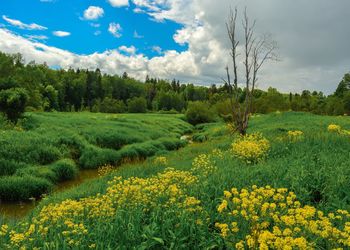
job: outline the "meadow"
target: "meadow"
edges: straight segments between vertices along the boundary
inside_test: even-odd
[[[5,249],[348,249],[350,245],[350,205],[349,194],[350,117],[319,116],[306,113],[278,112],[267,115],[253,115],[247,137],[232,134],[229,126],[222,122],[196,125],[193,136],[195,142],[176,151],[163,152],[142,162],[107,169],[101,177],[73,189],[44,198],[36,209],[24,219],[3,221],[0,230],[0,245]]]
[[[96,169],[107,164],[118,165],[126,161],[141,160],[147,157],[184,146],[186,142],[179,139],[182,135],[191,132],[192,126],[182,120],[178,116],[143,114],[129,114],[117,115],[82,113],[26,113],[25,118],[16,126],[10,125],[4,121],[0,121],[0,200],[7,201],[22,201],[32,197],[37,198],[49,192],[58,183],[75,178],[80,169]]]

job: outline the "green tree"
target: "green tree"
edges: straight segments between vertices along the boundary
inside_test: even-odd
[[[28,99],[28,95],[26,90],[22,88],[10,88],[12,89],[2,90],[0,92],[0,111],[3,112],[10,121],[15,122],[19,119],[24,112]]]
[[[214,121],[214,115],[210,108],[208,104],[200,101],[196,101],[194,102],[190,102],[187,110],[185,115],[188,122],[194,125],[202,123],[206,123]]]
[[[49,85],[45,87],[45,88],[42,95],[43,95],[43,106],[45,111],[50,111],[59,109],[58,108],[58,91],[51,85]]]
[[[147,110],[147,102],[145,98],[143,97],[133,97],[133,98],[128,100],[127,103],[128,107],[128,111],[131,113],[145,113]]]

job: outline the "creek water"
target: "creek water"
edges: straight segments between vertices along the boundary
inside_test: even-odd
[[[17,202],[0,202],[0,216],[7,218],[19,218],[23,217],[33,210],[40,201],[41,200],[31,200],[33,201]],[[80,170],[78,176],[74,179],[59,183],[54,189],[53,192],[61,192],[68,189],[79,185],[88,180],[93,179],[99,177],[97,168],[92,170]]]

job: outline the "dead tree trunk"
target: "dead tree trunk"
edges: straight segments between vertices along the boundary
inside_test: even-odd
[[[230,101],[233,125],[236,131],[245,136],[248,127],[249,117],[252,111],[254,94],[258,77],[258,73],[264,63],[268,60],[276,59],[275,51],[277,47],[275,42],[270,39],[270,36],[265,35],[261,37],[257,37],[255,34],[255,29],[256,21],[251,22],[247,14],[247,10],[245,9],[242,21],[242,26],[244,35],[242,48],[239,48],[239,41],[236,34],[236,25],[238,13],[237,8],[234,11],[230,9],[230,14],[226,25],[227,31],[231,46],[230,53],[233,65],[233,84],[231,81],[229,66],[226,67],[227,80],[223,80],[229,86],[230,92]],[[244,88],[244,102],[241,103],[239,99],[239,88],[238,83],[239,77],[239,73],[237,61],[239,60],[241,55],[238,51],[238,48],[242,50],[243,57],[244,81],[245,81]]]

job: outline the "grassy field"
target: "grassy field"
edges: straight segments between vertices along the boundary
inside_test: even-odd
[[[350,122],[349,117],[335,117],[319,116],[303,113],[275,113],[268,115],[252,117],[248,136],[244,138],[231,135],[228,127],[222,123],[199,125],[193,137],[204,143],[193,143],[177,151],[169,152],[150,158],[143,163],[124,165],[100,178],[84,184],[74,189],[45,198],[29,216],[21,221],[9,222],[1,227],[0,243],[4,248],[15,249],[24,246],[29,249],[36,247],[43,249],[256,249],[347,249],[350,245],[350,199],[348,195],[350,190],[350,138],[349,134]]]
[[[91,169],[100,167],[106,164],[118,165],[121,161],[140,159],[184,146],[185,142],[180,140],[180,136],[191,131],[192,127],[177,116],[144,114],[140,115],[127,114],[123,115],[114,115],[83,113],[28,113],[20,125],[16,127],[9,126],[0,121],[0,200],[25,200],[32,197],[38,197],[42,194],[49,192],[55,184],[75,177],[80,169]]]

